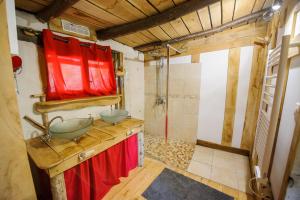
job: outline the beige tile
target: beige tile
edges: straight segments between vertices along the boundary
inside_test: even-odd
[[[169,99],[169,113],[171,113],[179,117],[183,114],[184,110],[184,105],[183,107],[184,101],[184,99],[182,98],[178,98],[172,97],[170,98]]]
[[[187,171],[194,174],[205,178],[210,179],[211,175],[211,165],[210,165],[203,163],[197,162],[192,160],[189,166]]]
[[[182,117],[183,115],[182,119],[183,127],[189,127],[197,130],[198,124],[198,115],[194,114],[183,114]]]
[[[211,178],[212,180],[225,185],[233,188],[238,189],[238,180],[234,169],[228,169],[221,167],[213,166],[212,169]]]
[[[201,69],[199,65],[191,65],[184,71],[184,73],[185,71],[184,76],[186,79],[196,78],[200,78],[201,76]]]
[[[155,82],[145,82],[145,94],[156,94],[156,87]]]
[[[182,94],[190,96],[195,96],[199,98],[200,88],[200,79],[196,79],[190,78],[185,81],[184,89],[184,93]]]
[[[193,98],[185,97],[184,100],[184,114],[198,114],[199,100],[197,98]]]
[[[184,80],[180,79],[173,79],[175,80],[171,80],[169,86],[169,94],[172,95],[181,95],[183,94],[184,86]]]
[[[196,144],[197,136],[197,129],[192,127],[182,127],[181,130],[177,130],[182,132],[178,133],[183,137],[179,138],[177,139],[181,139],[187,142],[190,142]]]
[[[230,153],[217,150],[214,151],[213,162],[213,166],[218,167],[219,167],[230,170],[235,169],[236,169],[236,160],[233,154]]]
[[[170,67],[170,72],[169,77],[170,75],[170,80],[179,79],[183,79],[184,81],[185,77],[186,69],[185,70],[184,66],[176,65],[172,65],[172,67]]]
[[[236,154],[220,150],[213,150],[215,151],[214,154],[216,157],[221,157],[225,158],[234,159],[236,158]]]
[[[236,172],[237,177],[238,181],[238,187],[240,191],[247,192],[249,193],[249,181],[251,177],[249,167],[247,168],[249,169],[237,169]]]
[[[250,169],[249,158],[245,156],[238,155],[237,157],[236,155],[236,162],[235,160],[237,168],[237,169],[244,170],[242,171],[248,172]]]
[[[196,146],[195,149],[195,151],[193,155],[192,160],[207,164],[212,165],[213,157],[213,155],[214,151],[212,149],[200,146]]]

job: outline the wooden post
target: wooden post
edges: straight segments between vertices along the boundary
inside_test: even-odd
[[[120,85],[121,99],[120,106],[121,104],[121,109],[125,109],[125,94],[124,83],[125,79],[124,76],[120,76]],[[124,57],[122,52],[120,52],[119,55],[119,63],[120,61],[119,68],[122,71],[126,70],[124,68]]]
[[[46,127],[47,129],[49,120],[48,117],[48,113],[46,112],[41,113],[42,115],[42,119],[44,127]],[[44,94],[35,94],[37,95],[32,95],[29,97],[34,98],[39,98],[39,101],[42,102],[46,102],[46,95]]]
[[[46,127],[48,127],[49,120],[48,117],[48,113],[42,113],[42,117],[43,125]],[[40,102],[46,102],[46,98],[44,94],[43,96],[40,96]]]
[[[60,174],[55,176],[50,179],[50,183],[52,195],[53,200],[67,200],[66,189],[64,177],[64,173],[62,173]]]
[[[0,193],[1,199],[36,199],[36,196],[31,173],[28,160],[27,153],[22,131],[19,112],[15,87],[13,76],[13,71],[10,52],[7,23],[6,4],[7,0],[2,0],[0,3],[0,47],[1,51],[0,62],[0,139],[0,178],[1,176]]]
[[[141,167],[144,165],[144,132],[142,131],[140,131],[137,136],[138,136],[138,166]]]

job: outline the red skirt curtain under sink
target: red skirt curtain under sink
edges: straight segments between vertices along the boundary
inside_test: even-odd
[[[114,94],[116,93],[116,84],[114,75],[114,71],[112,59],[112,55],[110,47],[102,46],[92,43],[88,43],[80,42],[78,39],[70,37],[62,37],[55,35],[49,30],[44,29],[43,32],[43,40],[47,69],[47,100],[70,99],[91,96],[98,96]]]
[[[136,168],[138,164],[138,144],[137,135],[134,135],[129,138],[115,145],[103,152],[68,170],[64,172],[65,184],[66,185],[67,197],[68,200],[101,200],[104,196],[112,187],[120,182],[119,177],[127,177],[130,170]]]

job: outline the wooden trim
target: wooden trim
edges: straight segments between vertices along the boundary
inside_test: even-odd
[[[118,37],[143,30],[153,27],[161,25],[179,18],[185,15],[198,10],[214,3],[218,2],[220,0],[191,0],[180,4],[177,6],[167,9],[167,10],[157,14],[150,16],[146,18],[120,25],[119,25],[109,28],[97,31],[97,33],[98,39],[105,40],[114,38]]]
[[[200,53],[198,54],[192,54],[191,57],[192,63],[200,63]]]
[[[280,190],[278,199],[284,199],[288,185],[288,180],[291,173],[293,169],[295,159],[297,151],[298,146],[300,141],[300,107],[299,104],[295,112],[295,123],[296,123],[294,131],[290,149],[287,161],[288,161],[285,171],[282,183]]]
[[[199,54],[205,52],[214,51],[239,47],[246,46],[259,46],[253,43],[258,39],[256,38],[265,37],[267,28],[265,22],[259,22],[240,26],[235,28],[223,31],[224,32],[217,33],[207,38],[201,38],[193,40],[181,42],[174,45],[177,49],[182,49],[186,50],[181,54],[179,55],[177,54],[171,53],[171,57]],[[146,62],[157,59],[149,53],[144,53],[144,61]],[[161,55],[166,55],[166,48],[162,48],[157,51]]]
[[[233,134],[234,125],[236,108],[237,91],[238,87],[239,70],[240,60],[240,48],[231,48],[233,49],[229,49],[228,62],[227,84],[226,93],[225,108],[224,119],[222,135],[222,145],[229,146],[231,146]]]
[[[267,58],[267,53],[268,49],[267,46],[263,47],[259,46],[255,46],[254,48],[252,61],[252,65],[250,79],[248,95],[247,105],[244,125],[242,139],[241,144],[241,148],[250,150],[252,149],[256,132],[256,126],[259,114],[260,102],[262,90],[265,67],[266,62]]]
[[[232,153],[241,154],[239,155],[249,156],[250,154],[249,150],[241,149],[233,147],[225,146],[223,145],[210,142],[201,140],[198,139],[197,141],[197,145],[201,145],[202,146],[211,148],[225,151]]]
[[[42,102],[38,102],[34,104],[34,109],[39,113],[46,113],[55,111],[79,109],[91,106],[105,106],[112,105],[116,104],[120,102],[120,96],[118,95],[113,95],[115,96],[110,96],[90,97],[77,99],[65,100],[59,100]]]
[[[150,47],[162,46],[163,47],[168,44],[172,44],[187,40],[190,40],[201,37],[206,37],[213,34],[224,31],[224,30],[232,28],[245,23],[246,22],[254,20],[260,18],[269,8],[262,10],[245,16],[234,20],[214,28],[207,30],[194,33],[176,38],[162,42],[163,41],[159,42],[157,41],[149,43],[134,47],[135,50],[143,51],[143,49],[146,49]],[[148,52],[154,50],[152,49],[150,50],[149,50],[143,52]]]
[[[65,11],[73,5],[79,1],[80,0],[54,0],[50,5],[44,8],[36,14],[36,16],[39,20],[43,22],[47,22],[51,19],[59,16]]]

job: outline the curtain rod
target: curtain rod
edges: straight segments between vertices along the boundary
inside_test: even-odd
[[[62,36],[54,35],[53,34],[53,39],[61,41],[66,43],[70,41],[68,39],[64,39]],[[80,46],[88,47],[92,46],[90,45],[94,43],[82,42],[84,43],[80,42]],[[107,50],[107,47],[99,46],[98,49],[105,50]]]
[[[20,40],[30,42],[32,42],[38,45],[44,46],[42,44],[41,35],[41,31],[37,30],[35,30],[31,28],[20,26],[18,24],[17,29],[18,40]],[[63,36],[54,35],[54,39],[65,42],[68,42],[68,40],[63,38]],[[82,46],[89,47],[91,43],[85,42],[87,43],[82,43],[80,40],[80,46]],[[108,48],[101,46],[103,47],[99,47],[99,49],[105,50]]]

